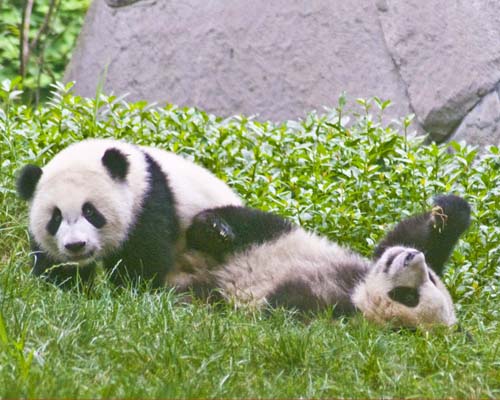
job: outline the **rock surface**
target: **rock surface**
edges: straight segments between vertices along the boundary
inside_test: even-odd
[[[388,49],[407,87],[408,98],[421,124],[438,141],[449,138],[471,110],[481,103],[482,98],[495,91],[500,79],[500,1],[489,1],[411,0],[407,1],[391,0],[379,0],[377,4],[382,28]],[[468,133],[461,132],[461,137],[470,135],[473,142],[475,135],[485,136],[479,124],[470,124]],[[498,144],[500,140],[497,128],[497,135],[493,140]]]
[[[377,96],[392,100],[394,105],[386,112],[395,119],[411,112],[416,114],[416,129],[429,131],[435,140],[441,141],[452,137],[479,144],[500,142],[500,114],[498,92],[500,77],[500,2],[483,0],[461,1],[439,0],[351,0],[282,0],[222,1],[188,0],[181,2],[146,0],[94,0],[90,8],[72,60],[67,68],[65,80],[76,80],[75,90],[78,95],[93,96],[100,78],[105,75],[104,92],[120,95],[129,92],[129,100],[144,100],[199,107],[219,115],[246,114],[276,121],[303,117],[309,110],[335,106],[342,91],[346,91],[349,98]]]
[[[500,145],[500,87],[487,95],[468,113],[459,126],[453,139],[459,141],[463,140],[483,147],[489,144]],[[471,137],[471,133],[475,134]]]

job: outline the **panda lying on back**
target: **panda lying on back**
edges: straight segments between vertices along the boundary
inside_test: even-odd
[[[468,227],[470,219],[470,206],[461,198],[451,195],[437,198],[433,210],[401,221],[382,241],[375,250],[373,260],[368,260],[349,250],[292,224],[279,216],[248,208],[230,206],[203,211],[195,217],[187,231],[188,251],[185,255],[185,261],[168,278],[168,283],[183,291],[190,290],[201,296],[213,296],[216,292],[226,299],[232,299],[238,303],[266,304],[295,308],[301,310],[318,310],[334,306],[335,315],[347,315],[358,309],[370,320],[380,323],[391,321],[400,326],[437,323],[451,325],[456,322],[451,297],[438,276],[442,274],[444,265],[459,237]]]
[[[92,278],[96,260],[102,260],[114,283],[121,286],[128,281],[149,280],[154,288],[162,286],[178,252],[182,249],[184,233],[193,216],[206,208],[242,204],[238,196],[221,181],[206,170],[172,153],[148,147],[141,147],[115,140],[91,139],[74,144],[57,154],[43,169],[33,165],[26,165],[20,173],[17,184],[19,196],[30,202],[29,226],[35,258],[33,272],[59,285],[73,286],[77,270],[74,265],[58,265],[70,263],[80,266],[79,276],[84,281]]]

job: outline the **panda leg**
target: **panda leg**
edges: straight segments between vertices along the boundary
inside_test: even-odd
[[[165,205],[170,203],[166,202],[159,202],[157,207],[148,206],[131,232],[125,244],[116,252],[107,256],[103,260],[104,267],[111,282],[119,287],[137,286],[137,284],[147,284],[151,289],[163,288],[166,275],[174,268],[176,252],[175,245],[178,235],[175,216],[169,215]]]
[[[401,221],[386,235],[374,250],[373,258],[377,260],[388,247],[399,245],[413,247],[423,252],[427,262],[438,275],[442,275],[445,263],[449,257],[460,236],[470,226],[470,205],[463,199],[454,195],[444,195],[435,198],[434,205],[431,211],[415,215]]]
[[[80,290],[91,287],[94,280],[96,268],[96,264],[93,263],[82,267],[75,265],[59,265],[51,267],[43,277],[46,281],[54,284],[60,288],[66,290],[68,290],[76,287]]]
[[[196,215],[186,233],[188,249],[199,251],[209,255],[220,262],[227,256],[239,251],[243,251],[252,245],[268,241],[290,231],[293,227],[291,223],[278,215],[246,207],[232,206],[227,206],[206,210]]]
[[[165,278],[174,265],[174,249],[170,242],[160,240],[156,241],[157,245],[151,245],[151,237],[148,243],[150,245],[143,248],[135,242],[131,242],[120,252],[107,257],[103,261],[104,267],[107,272],[109,280],[117,287],[136,287],[145,283],[150,289],[158,289],[163,287],[165,282]]]
[[[186,233],[187,241],[187,248],[191,250],[196,250],[209,255],[218,261],[221,262],[226,254],[231,253],[232,249],[235,245],[235,234],[232,228],[224,218],[224,210],[220,208],[203,211],[196,215]]]

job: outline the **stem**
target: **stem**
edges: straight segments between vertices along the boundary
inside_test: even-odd
[[[29,30],[34,0],[25,0],[22,17],[21,27],[20,46],[20,74],[23,80],[25,78],[30,54],[29,37]]]
[[[32,52],[36,47],[37,47],[42,35],[46,33],[46,32],[49,27],[56,4],[56,0],[51,0],[48,13],[46,15],[42,25],[37,33],[36,37],[30,42],[29,47]]]

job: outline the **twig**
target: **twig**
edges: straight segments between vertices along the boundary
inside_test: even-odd
[[[24,80],[26,75],[27,67],[28,62],[30,54],[29,43],[29,30],[34,0],[25,0],[24,7],[22,17],[20,43],[20,74]]]
[[[33,51],[38,45],[42,35],[46,33],[47,29],[49,28],[53,13],[54,10],[56,5],[57,0],[51,0],[48,12],[45,17],[42,25],[38,31],[36,37],[31,41],[29,46],[31,51]]]

